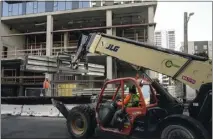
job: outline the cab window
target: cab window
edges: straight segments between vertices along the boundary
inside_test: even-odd
[[[153,95],[150,85],[146,84],[144,84],[141,88],[142,94],[143,94],[146,105],[154,104],[156,102],[154,97],[154,93]]]

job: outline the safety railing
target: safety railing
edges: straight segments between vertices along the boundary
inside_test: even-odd
[[[25,96],[44,96],[44,91],[46,91],[42,88],[26,88],[25,90],[25,94],[24,92]]]
[[[12,77],[1,77],[1,82],[2,84],[9,83],[18,83],[19,81],[19,79]]]
[[[46,48],[38,48],[34,49],[17,49],[6,51],[2,51],[2,59],[19,58],[23,57],[27,55],[32,55],[41,56],[46,55]],[[74,53],[77,47],[76,46],[72,46],[70,47],[66,47],[66,49],[63,47],[53,47],[52,50],[52,55],[57,55],[58,52],[61,52],[66,51],[66,52],[71,54]]]
[[[89,94],[87,89],[91,89],[100,88],[103,86],[104,82],[104,80],[63,80],[60,81],[55,81],[52,86],[54,87],[52,88],[54,89],[50,90],[54,92],[52,94],[55,96],[72,96],[85,95],[89,95],[93,94],[93,93],[92,89]]]
[[[41,97],[44,96],[68,96],[66,97],[71,96],[91,96],[99,94],[101,92],[101,88],[80,88],[82,89],[78,88],[79,89],[73,88],[51,88],[46,91],[45,89],[41,88],[26,88],[25,91],[25,96],[38,96],[36,97],[41,96]],[[105,95],[111,95],[112,97],[113,93],[117,90],[116,89],[110,88],[106,88],[104,92]]]
[[[25,96],[71,96],[90,95],[98,94],[100,92],[104,82],[103,80],[67,80],[65,81],[58,81],[57,83],[55,82],[50,82],[51,86],[50,88],[46,90],[41,87],[35,88],[26,88],[25,91]],[[109,90],[108,88],[107,92],[110,92],[111,90],[115,91],[113,89]]]
[[[10,83],[15,84],[20,84],[18,83],[25,85],[30,84],[34,85],[32,84],[42,84],[44,80],[44,76],[9,76],[5,77],[1,77],[1,83],[4,84],[12,84]]]

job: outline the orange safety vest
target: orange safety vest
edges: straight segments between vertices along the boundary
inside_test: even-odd
[[[131,98],[131,94],[130,94],[126,95],[126,96],[124,100],[124,105],[128,104],[128,102],[129,102]],[[122,102],[117,102],[118,107],[119,106],[122,106]]]
[[[44,81],[43,86],[43,88],[48,89],[49,87],[49,82],[48,81]]]

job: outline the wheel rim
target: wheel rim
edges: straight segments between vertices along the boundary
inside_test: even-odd
[[[191,132],[187,130],[183,130],[177,129],[179,130],[174,129],[173,130],[169,132],[168,137],[168,139],[194,139],[194,136],[190,133]]]
[[[187,129],[183,127],[175,128],[173,126],[173,128],[169,130],[166,129],[162,132],[164,132],[163,135],[162,137],[161,135],[161,139],[195,139],[195,136]]]
[[[84,117],[85,116],[83,116],[80,114],[75,114],[72,119],[71,124],[71,130],[72,130],[74,134],[78,135],[82,135],[85,131],[86,127],[86,122],[84,121],[86,121]]]

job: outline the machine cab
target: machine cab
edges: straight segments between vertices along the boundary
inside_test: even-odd
[[[96,111],[96,119],[99,126],[103,130],[114,132],[118,132],[125,135],[129,135],[132,127],[136,118],[139,116],[145,116],[147,111],[147,108],[153,107],[157,105],[157,100],[155,96],[155,92],[151,86],[148,82],[142,82],[142,84],[140,84],[133,78],[127,77],[129,78],[122,78],[106,81],[102,89],[97,102]],[[116,126],[111,125],[115,113],[120,110],[122,111],[121,117],[122,117]],[[133,100],[133,96],[134,94],[134,98]],[[134,88],[136,89],[131,89]]]

